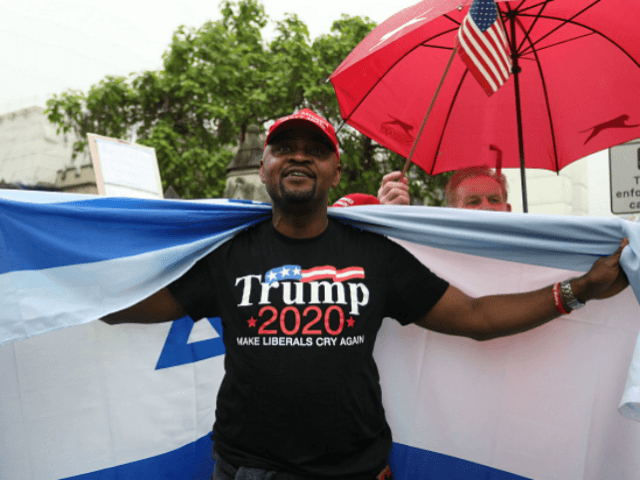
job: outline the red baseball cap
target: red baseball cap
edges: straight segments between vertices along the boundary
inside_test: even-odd
[[[381,204],[377,197],[369,194],[353,193],[354,194],[349,194],[342,197],[333,204],[332,207],[346,207],[364,205],[377,205]]]
[[[295,122],[306,122],[316,127],[330,142],[336,155],[338,162],[340,161],[340,155],[337,137],[334,128],[331,123],[311,110],[306,108],[294,114],[280,118],[270,127],[264,146],[266,147],[275,134],[283,130],[288,123]]]

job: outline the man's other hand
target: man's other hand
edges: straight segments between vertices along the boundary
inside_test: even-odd
[[[571,285],[575,295],[580,301],[585,302],[592,299],[602,299],[611,297],[619,293],[626,288],[629,284],[628,278],[619,263],[622,251],[629,243],[628,239],[624,238],[616,251],[608,257],[604,257],[597,260],[586,274],[571,281]]]

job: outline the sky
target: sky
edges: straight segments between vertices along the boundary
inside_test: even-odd
[[[54,94],[70,89],[87,90],[107,75],[124,76],[132,72],[160,69],[162,63],[162,55],[166,50],[176,29],[181,25],[199,27],[209,20],[220,19],[219,1],[189,0],[182,1],[114,0],[107,2],[91,0],[24,0],[19,2],[0,2],[0,71],[0,114],[35,105],[42,105]],[[297,0],[262,0],[266,12],[272,20],[281,20],[286,13],[295,13],[307,24],[312,39],[329,31],[332,23],[343,14],[366,16],[379,23],[402,9],[415,4],[417,0],[380,1],[376,0],[324,0],[317,2]]]

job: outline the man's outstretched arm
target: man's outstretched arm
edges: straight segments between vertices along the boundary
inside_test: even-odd
[[[560,316],[561,315],[554,300],[553,285],[539,290],[518,294],[494,295],[475,298],[469,296],[451,285],[444,295],[426,316],[415,323],[427,329],[447,334],[469,337],[478,340],[485,340],[514,334],[534,328]],[[584,275],[571,280],[571,287],[578,300],[584,303],[590,300],[607,298],[617,294],[630,284],[619,264],[622,251],[629,241],[624,238],[619,249],[611,255],[597,260],[589,271]],[[563,299],[563,309],[570,311]]]
[[[169,290],[165,287],[137,304],[122,310],[110,314],[100,319],[110,325],[124,323],[159,323],[171,321],[184,317],[187,314]]]

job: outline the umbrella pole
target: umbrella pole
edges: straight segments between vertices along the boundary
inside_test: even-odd
[[[519,79],[519,74],[521,70],[518,63],[518,55],[513,55],[512,59],[513,63],[512,67],[512,71],[514,75],[514,84],[517,124],[519,151],[520,162],[521,184],[523,208],[523,213],[528,213],[525,166],[522,119]],[[512,38],[515,38],[515,22],[512,22]]]
[[[523,141],[522,122],[519,89],[518,74],[515,72],[514,79],[515,83],[516,99],[517,126],[518,130],[519,151],[520,159],[521,187],[522,192],[523,212],[528,213],[527,193],[526,184],[525,164],[524,159],[524,148]]]
[[[451,56],[441,78],[440,82],[433,97],[416,138],[413,145],[409,155],[406,161],[402,173],[405,177],[411,162],[411,160],[426,123],[436,99],[443,84],[446,76],[451,65],[454,57],[457,51],[457,46],[453,48]]]

